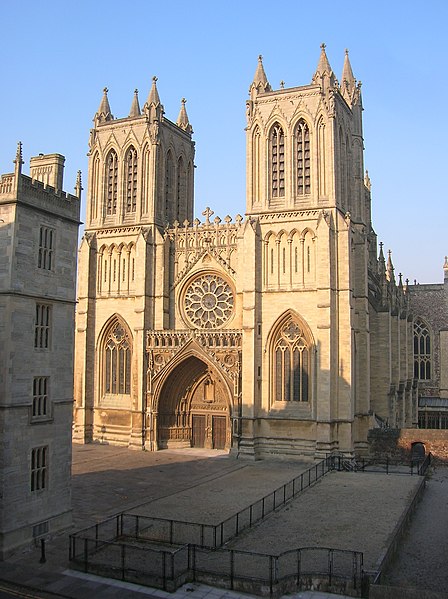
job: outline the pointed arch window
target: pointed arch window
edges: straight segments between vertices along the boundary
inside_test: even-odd
[[[171,152],[169,149],[166,156],[165,181],[165,217],[167,222],[170,223],[172,219],[172,212],[174,197],[174,163]]]
[[[126,213],[131,213],[136,212],[137,194],[137,152],[132,145],[127,152],[125,161],[126,175]]]
[[[110,328],[105,338],[103,359],[104,369],[104,390],[105,394],[114,394],[129,395],[131,387],[131,369],[132,347],[130,336],[120,322],[115,321]]]
[[[431,356],[431,335],[428,325],[421,319],[417,318],[414,322],[414,378],[422,380],[430,380],[431,378],[432,363]]]
[[[269,142],[270,182],[271,194],[272,198],[284,197],[285,193],[285,175],[284,168],[285,164],[284,153],[285,148],[284,133],[282,128],[279,123],[275,123],[271,130]]]
[[[302,118],[296,127],[295,136],[296,162],[296,175],[297,195],[305,195],[310,193],[311,189],[310,167],[311,163],[310,146],[310,134],[308,125]]]
[[[290,402],[308,402],[310,391],[310,379],[311,345],[307,340],[302,327],[296,319],[289,318],[280,328],[274,341],[273,348],[273,392],[275,401]]]
[[[118,182],[118,160],[117,153],[113,150],[111,150],[108,155],[106,164],[107,172],[107,196],[106,215],[112,215],[116,214],[117,208]]]
[[[181,156],[178,161],[177,178],[177,194],[176,219],[180,219],[182,214],[186,214],[185,208],[186,202],[186,171],[184,167],[184,162]]]

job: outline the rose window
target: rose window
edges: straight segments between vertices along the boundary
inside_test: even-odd
[[[218,276],[213,274],[208,274],[196,278],[188,287],[185,294],[185,313],[192,325],[198,328],[208,329],[222,326],[231,316],[233,312],[234,298],[232,290],[230,286],[225,280]]]

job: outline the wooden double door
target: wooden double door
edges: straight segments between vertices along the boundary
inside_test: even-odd
[[[192,447],[210,447],[214,449],[226,449],[227,425],[228,417],[224,415],[204,414],[192,414]]]

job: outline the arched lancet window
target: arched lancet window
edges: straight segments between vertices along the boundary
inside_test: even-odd
[[[320,197],[327,195],[326,169],[326,137],[325,124],[323,120],[320,120],[318,127],[318,172],[319,194]]]
[[[340,200],[343,206],[347,207],[347,191],[346,187],[347,175],[346,151],[342,129],[341,127],[339,130],[339,153],[340,167],[339,171],[340,175],[340,184],[341,198]]]
[[[116,319],[110,327],[105,339],[103,357],[103,366],[104,394],[114,394],[129,395],[131,388],[131,371],[132,345],[130,337],[122,324]]]
[[[116,214],[117,208],[118,180],[118,158],[115,150],[111,150],[108,155],[106,163],[107,175],[107,192],[106,215],[112,215]]]
[[[177,178],[177,199],[176,214],[175,216],[178,221],[183,213],[186,218],[186,212],[185,208],[186,204],[186,171],[184,167],[184,162],[181,156],[178,161]]]
[[[284,197],[285,193],[285,176],[284,167],[285,163],[284,156],[284,150],[285,146],[284,139],[284,133],[282,128],[279,123],[275,123],[271,130],[269,141],[269,154],[271,187],[271,195],[273,198]]]
[[[95,153],[92,162],[92,172],[91,195],[91,220],[96,219],[98,215],[97,210],[98,212],[99,192],[100,166],[100,159],[98,153]]]
[[[309,128],[306,122],[302,118],[298,123],[295,133],[296,161],[296,176],[297,194],[302,195],[309,194],[311,190],[310,166],[311,162],[310,147],[310,137]]]
[[[273,396],[275,401],[285,401],[308,402],[310,393],[311,351],[311,345],[307,339],[300,323],[291,316],[279,329],[274,339],[273,346]]]
[[[132,145],[127,152],[125,161],[126,173],[126,203],[125,207],[126,213],[132,213],[136,211],[137,195],[137,152]]]
[[[414,377],[421,380],[431,380],[431,335],[428,325],[418,318],[414,322]]]
[[[261,188],[260,167],[261,163],[260,148],[261,143],[260,140],[260,131],[258,127],[256,127],[253,136],[253,160],[252,183],[252,194],[255,202],[261,201]]]
[[[167,222],[170,223],[172,220],[172,213],[174,197],[174,164],[171,152],[169,149],[166,156],[165,181],[165,217]]]
[[[150,188],[150,152],[149,145],[145,145],[142,155],[142,212],[146,214],[149,210]]]

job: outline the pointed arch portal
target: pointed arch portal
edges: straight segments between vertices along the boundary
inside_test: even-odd
[[[162,386],[155,402],[157,407],[153,415],[153,432],[156,439],[158,449],[178,447],[200,447],[212,449],[230,449],[231,441],[230,410],[231,400],[228,389],[218,371],[207,364],[196,356],[189,356],[174,368]]]

